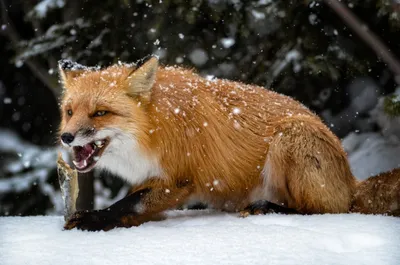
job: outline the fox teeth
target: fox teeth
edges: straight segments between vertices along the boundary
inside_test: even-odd
[[[98,147],[102,147],[103,144],[101,140],[97,140],[96,142],[95,140],[95,145]]]
[[[86,168],[88,164],[87,161],[88,160],[83,160],[83,164],[82,166],[80,162],[77,162],[73,160],[72,163],[73,161],[73,163],[76,167],[77,168],[79,169]]]
[[[80,169],[81,168],[86,167],[86,165],[83,166],[83,167],[78,163],[80,162],[72,161],[76,168]]]

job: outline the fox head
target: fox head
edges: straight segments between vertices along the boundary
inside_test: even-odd
[[[148,131],[149,123],[146,109],[155,80],[158,66],[158,60],[155,56],[150,58],[137,65],[114,65],[104,69],[88,68],[63,59],[59,63],[60,78],[64,88],[61,107],[62,119],[59,131],[61,144],[73,151],[73,162],[79,172],[87,172],[94,168],[96,164],[107,169],[117,168],[116,163],[121,163],[129,157],[133,160],[132,149],[139,149],[138,145],[145,146],[149,140]],[[127,171],[132,169],[128,165],[124,165]]]

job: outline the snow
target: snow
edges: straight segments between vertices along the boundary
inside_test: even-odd
[[[62,231],[63,217],[59,216],[37,217],[0,217],[0,256],[2,265],[37,264],[45,265],[82,264],[202,264],[322,264],[398,264],[400,257],[399,248],[400,218],[380,216],[367,216],[356,214],[338,215],[290,216],[274,214],[263,216],[252,216],[242,219],[236,215],[206,210],[193,211],[172,211],[168,213],[168,219],[160,222],[150,222],[139,227],[115,229],[107,232]]]
[[[15,64],[17,68],[23,66],[25,60],[29,58],[40,54],[44,54],[49,51],[60,47],[73,42],[77,41],[77,35],[66,36],[64,35],[59,35],[59,32],[62,32],[66,30],[71,31],[73,28],[75,31],[79,30],[86,29],[91,26],[90,22],[86,21],[82,18],[77,18],[79,19],[69,21],[65,23],[61,24],[57,24],[51,25],[43,35],[39,36],[28,41],[21,41],[20,44],[22,49],[15,59]],[[66,53],[61,57],[67,57]]]
[[[251,10],[252,15],[253,15],[256,20],[261,20],[265,19],[265,14],[261,12],[259,12],[255,10]]]
[[[267,5],[272,3],[272,0],[259,0],[258,3],[258,5]]]
[[[300,71],[301,67],[301,66],[298,61],[302,58],[302,56],[300,52],[297,50],[295,49],[288,52],[287,52],[284,59],[278,62],[276,62],[273,68],[274,69],[273,74],[274,77],[278,76],[285,68],[288,64],[293,63],[293,69],[296,73]]]
[[[400,154],[400,143],[396,141],[388,139],[378,133],[364,133],[360,134],[352,133],[342,140],[342,144],[345,150],[348,154],[348,157],[352,172],[358,179],[362,180],[367,178],[392,169],[400,167],[400,162],[397,155]]]
[[[53,9],[60,8],[64,7],[65,3],[64,0],[42,0],[44,1],[40,1],[28,14],[29,17],[33,16],[42,19],[46,17],[47,13]]]
[[[182,57],[178,56],[180,57],[176,57],[175,62],[179,64],[183,63],[183,61],[184,61]]]
[[[107,29],[103,29],[100,33],[95,39],[91,41],[88,47],[88,49],[92,49],[94,48],[102,45],[102,40],[106,34],[110,33],[110,30],[106,28]],[[70,35],[74,35],[76,34],[72,34]]]
[[[62,59],[58,61],[59,67],[64,70],[68,70],[75,71],[79,70],[94,71],[100,69],[100,66],[92,67],[85,66],[76,62],[72,61],[68,59]]]
[[[221,42],[224,48],[228,48],[232,47],[235,43],[236,42],[234,38],[223,38],[222,37]]]
[[[16,154],[19,158],[9,161],[5,166],[0,166],[0,170],[4,170],[8,173],[12,173],[12,177],[6,178],[0,178],[0,194],[6,194],[10,192],[20,192],[29,190],[33,185],[37,185],[42,192],[48,196],[54,208],[47,210],[47,214],[58,214],[62,212],[63,208],[63,204],[60,193],[51,183],[48,183],[49,177],[51,173],[56,167],[56,163],[55,163],[58,151],[64,153],[64,157],[68,157],[63,149],[53,148],[44,149],[29,143],[22,140],[13,132],[6,130],[0,130],[0,139],[4,140],[0,142],[0,153],[6,153],[8,152]],[[6,205],[0,205],[0,209],[9,207]]]
[[[312,25],[316,25],[318,21],[318,18],[316,14],[310,14],[308,18],[309,19],[309,23]]]
[[[360,114],[363,113],[370,113],[370,122],[374,122],[378,124],[381,132],[366,132],[358,134],[353,132],[349,133],[342,141],[343,146],[348,155],[349,162],[353,173],[358,179],[362,180],[367,178],[392,169],[400,167],[400,162],[398,158],[400,151],[400,117],[391,117],[385,113],[383,103],[384,97],[378,98],[378,87],[371,82],[372,80],[363,78],[357,80],[354,84],[350,86],[349,93],[352,99],[352,102],[348,109],[343,111],[339,116],[347,117],[348,122],[355,123],[357,117],[353,117],[354,113]],[[343,122],[336,118],[334,123],[340,127],[345,127]],[[394,95],[400,94],[400,89],[397,89]],[[349,115],[345,115],[346,111]]]
[[[192,62],[194,64],[198,66],[201,66],[205,64],[208,60],[208,56],[206,52],[203,49],[197,48],[190,53],[189,58]]]

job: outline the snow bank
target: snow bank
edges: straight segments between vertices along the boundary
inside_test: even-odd
[[[374,176],[380,173],[385,172],[400,167],[400,162],[398,156],[400,153],[400,143],[397,141],[388,139],[378,133],[368,133],[358,134],[352,133],[343,139],[342,143],[345,150],[348,154],[348,159],[354,176],[361,180],[363,180],[371,176]]]
[[[0,129],[0,155],[9,153],[13,159],[7,159],[7,156],[3,156],[4,165],[0,164],[0,174],[4,171],[6,175],[11,175],[11,177],[6,177],[0,176],[0,199],[8,193],[17,193],[26,192],[34,186],[38,186],[42,193],[48,196],[54,207],[47,210],[47,214],[61,214],[63,211],[63,202],[60,193],[49,180],[52,173],[56,168],[57,153],[61,152],[64,157],[68,158],[67,152],[59,147],[53,148],[42,148],[32,144],[23,140],[14,132],[8,130]],[[0,212],[11,207],[11,206],[0,200]],[[33,199],[32,203],[35,203]]]
[[[159,222],[147,223],[141,226],[128,229],[121,228],[106,232],[62,231],[63,218],[54,216],[40,217],[0,217],[0,264],[5,265],[34,264],[48,265],[79,264],[199,264],[319,264],[399,264],[400,260],[400,218],[377,216],[366,216],[357,214],[337,215],[289,216],[273,214],[264,216],[253,216],[243,219],[234,214],[206,211],[173,211],[168,213],[169,219]]]

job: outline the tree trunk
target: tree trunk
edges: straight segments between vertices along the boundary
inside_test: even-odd
[[[79,193],[76,204],[76,209],[79,210],[92,210],[94,207],[94,174],[92,170],[91,172],[85,173],[79,173],[78,177],[79,189]]]

